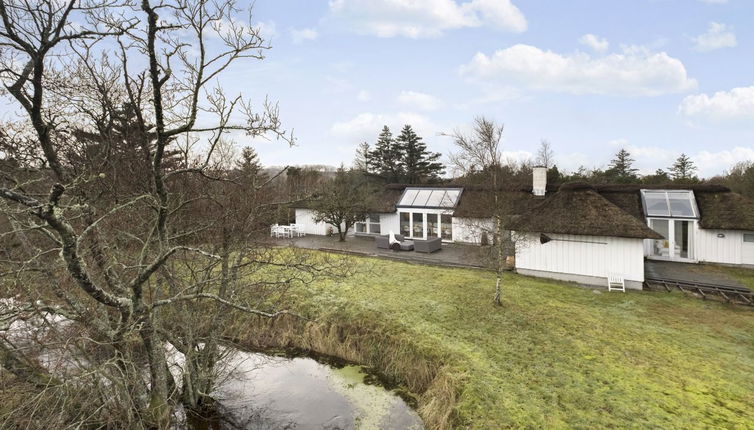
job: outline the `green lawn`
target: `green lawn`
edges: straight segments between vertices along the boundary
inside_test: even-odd
[[[299,310],[325,318],[358,320],[362,315],[380,319],[392,332],[382,334],[407,339],[442,356],[461,382],[456,424],[482,429],[509,427],[630,427],[685,428],[699,427],[754,428],[754,310],[690,298],[678,293],[643,292],[601,293],[571,285],[513,275],[505,276],[503,308],[491,305],[495,278],[490,272],[422,266],[381,260],[356,258],[355,262],[365,270],[355,276],[339,281],[324,282],[293,293]],[[742,279],[754,279],[753,273],[736,270]]]

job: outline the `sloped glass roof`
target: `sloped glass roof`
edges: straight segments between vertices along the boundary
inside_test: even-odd
[[[693,191],[687,190],[641,190],[642,198],[645,214],[649,217],[691,218],[698,218],[698,211]]]
[[[433,208],[445,208],[450,209],[455,208],[462,193],[462,189],[454,188],[406,188],[397,206],[402,207]]]

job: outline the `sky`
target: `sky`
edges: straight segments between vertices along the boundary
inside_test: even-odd
[[[251,25],[259,28],[272,45],[264,60],[242,59],[225,72],[217,82],[229,95],[242,94],[258,106],[267,98],[278,103],[283,127],[294,131],[296,145],[250,138],[236,133],[232,137],[238,144],[254,146],[266,166],[321,164],[334,166],[351,164],[359,142],[374,143],[384,124],[397,135],[404,124],[411,124],[433,151],[448,155],[456,149],[448,133],[468,130],[475,117],[482,115],[504,125],[504,157],[519,161],[532,159],[543,139],[551,143],[559,169],[605,168],[620,148],[628,149],[642,174],[668,168],[682,151],[692,158],[704,178],[723,173],[737,162],[754,159],[754,0],[255,0]],[[0,107],[5,118],[18,107]],[[250,0],[238,0],[239,6],[250,7]],[[249,18],[245,12],[236,18],[241,21]]]
[[[253,25],[260,25],[274,47],[263,62],[250,62],[235,68],[221,80],[224,88],[258,99],[266,95],[279,102],[283,125],[294,130],[298,145],[292,148],[278,142],[254,142],[265,165],[351,163],[358,142],[374,143],[383,124],[397,133],[403,124],[412,124],[432,150],[446,154],[454,150],[452,139],[441,134],[468,128],[475,116],[484,115],[505,125],[504,156],[522,160],[534,154],[543,138],[551,143],[558,166],[572,171],[580,167],[605,167],[621,146],[630,151],[643,174],[668,167],[682,151],[692,157],[703,176],[720,174],[740,160],[754,160],[754,1],[742,0],[418,0],[256,0]]]

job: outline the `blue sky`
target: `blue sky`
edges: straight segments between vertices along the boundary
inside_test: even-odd
[[[505,124],[505,154],[520,160],[535,152],[542,138],[551,142],[559,165],[571,171],[579,166],[604,167],[621,145],[633,153],[643,173],[666,167],[683,151],[692,156],[704,176],[723,172],[738,160],[754,160],[754,18],[754,2],[747,0],[573,0],[566,2],[543,0],[257,0],[254,18],[271,39],[273,47],[264,63],[248,62],[224,77],[223,87],[256,98],[266,95],[279,102],[284,125],[294,129],[299,142],[294,149],[275,142],[254,144],[266,165],[351,163],[356,145],[362,141],[374,142],[383,123],[396,130],[404,123],[412,123],[433,150],[447,154],[454,149],[451,140],[438,134],[468,125],[476,115],[486,115]]]

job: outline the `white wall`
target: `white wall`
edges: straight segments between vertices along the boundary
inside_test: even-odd
[[[707,262],[729,264],[744,264],[742,251],[743,245],[743,231],[724,230],[698,229],[696,233],[696,250],[697,260]],[[718,235],[724,235],[724,237],[718,237]]]
[[[314,221],[314,214],[312,210],[308,209],[301,209],[297,208],[295,211],[295,224],[302,224],[304,227],[305,234],[318,235],[326,235],[329,226],[333,231],[333,233],[337,233],[335,227],[323,222],[318,223]]]
[[[516,268],[522,272],[533,271],[555,274],[566,274],[593,278],[596,284],[601,283],[606,286],[606,278],[609,273],[621,274],[628,281],[634,281],[635,288],[640,286],[644,279],[644,255],[643,240],[613,237],[548,234],[552,239],[562,239],[575,240],[581,242],[570,242],[553,240],[545,244],[539,244],[539,234],[520,234],[516,234]],[[568,279],[563,277],[551,276],[560,279]]]
[[[380,223],[381,235],[387,235],[391,230],[396,234],[400,234],[399,218],[397,213],[380,213]]]
[[[480,244],[483,231],[484,232],[488,232],[488,238],[492,238],[490,232],[494,231],[494,227],[493,220],[489,218],[468,218],[452,217],[452,239],[454,242]]]

